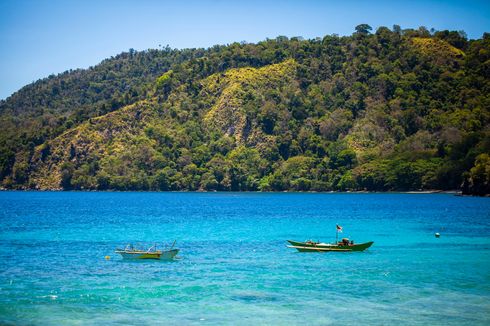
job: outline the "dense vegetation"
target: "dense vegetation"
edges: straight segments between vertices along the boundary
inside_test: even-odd
[[[490,34],[485,33],[481,39],[468,41],[463,32],[443,31],[429,33],[423,26],[417,30],[380,27],[374,34],[368,25],[358,25],[352,36],[342,37],[331,35],[310,40],[282,37],[253,44],[237,43],[205,49],[128,51],[87,70],[70,71],[38,81],[25,87],[0,104],[0,179],[4,188],[25,189],[63,189],[284,191],[375,190],[461,189],[466,193],[482,195],[490,194]]]

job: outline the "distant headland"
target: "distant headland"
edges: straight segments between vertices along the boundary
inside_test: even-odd
[[[124,52],[86,70],[72,70],[34,82],[0,102],[0,181],[3,189],[75,190],[240,191],[403,191],[459,190],[464,194],[485,195],[490,194],[490,133],[489,88],[490,34],[485,33],[481,39],[468,40],[464,32],[393,28],[381,27],[374,31],[369,25],[360,24],[351,36],[341,37],[333,35],[312,39],[279,37],[252,44],[244,42],[201,49],[170,49]]]

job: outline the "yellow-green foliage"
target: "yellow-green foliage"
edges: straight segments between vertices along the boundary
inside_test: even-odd
[[[443,117],[447,120],[448,124],[458,128],[474,131],[482,129],[482,122],[489,118],[490,112],[487,110],[482,110],[478,108],[473,109],[475,110],[463,109],[457,109],[453,112],[444,114]]]
[[[367,111],[365,117],[357,121],[346,137],[347,143],[356,153],[358,160],[362,162],[384,154],[392,152],[395,142],[393,138],[384,126],[389,124],[387,116],[373,109]]]
[[[479,154],[490,152],[488,78],[490,43],[487,37],[468,41],[461,32],[440,31],[431,36],[425,29],[400,31],[381,28],[370,34],[368,25],[360,25],[351,37],[326,36],[322,39],[307,40],[280,38],[253,44],[234,44],[206,49],[151,51],[109,60],[98,68],[64,74],[36,82],[0,104],[0,183],[4,188],[156,190],[276,190],[316,191],[360,189],[377,190],[456,189],[466,180],[468,193],[487,194],[488,157],[482,155],[470,172],[471,164]]]
[[[465,184],[463,191],[466,193],[471,193],[479,195],[488,195],[490,192],[490,156],[486,152],[477,156],[476,158],[474,167],[472,167],[466,177]]]
[[[161,86],[168,82],[171,78],[173,74],[173,72],[174,71],[170,70],[168,71],[157,78],[156,82],[157,86]]]
[[[314,161],[311,157],[300,156],[290,157],[287,161],[285,161],[281,167],[281,170],[285,173],[290,174],[297,178],[298,177],[306,176],[313,165]]]
[[[304,156],[294,156],[283,162],[280,167],[276,169],[275,173],[263,179],[259,187],[264,190],[274,189],[281,190],[288,190],[290,189],[300,191],[309,190],[312,186],[311,178],[316,178],[314,171],[315,161],[313,158]]]
[[[32,159],[34,169],[31,174],[31,182],[41,189],[52,189],[60,187],[62,164],[72,162],[86,161],[90,158],[106,158],[128,152],[128,145],[139,136],[146,137],[143,132],[144,125],[155,118],[154,103],[146,101],[142,101],[135,104],[97,118],[92,119],[66,132],[49,142],[37,147]],[[49,151],[47,158],[43,158],[43,151]]]
[[[465,53],[461,50],[457,48],[442,40],[435,38],[427,38],[415,37],[411,39],[411,40],[414,47],[418,50],[425,55],[436,58],[442,56],[456,58],[460,58],[465,56]]]
[[[297,64],[292,58],[281,63],[267,66],[260,68],[249,68],[231,69],[223,74],[215,74],[204,80],[202,84],[204,88],[202,92],[202,96],[212,96],[216,98],[215,103],[206,114],[204,119],[206,123],[212,127],[216,127],[228,135],[234,135],[238,143],[243,143],[247,137],[246,133],[247,113],[244,107],[247,101],[246,96],[256,97],[260,97],[264,91],[274,89],[280,89],[287,85],[295,84],[294,78]],[[264,138],[264,135],[255,135],[255,138]]]

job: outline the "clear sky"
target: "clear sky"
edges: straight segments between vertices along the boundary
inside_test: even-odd
[[[255,42],[280,35],[312,38],[329,34],[350,35],[357,24],[366,23],[373,27],[399,25],[403,28],[416,28],[423,26],[436,29],[465,30],[470,38],[480,38],[484,32],[490,32],[490,1],[453,0],[439,1],[373,1],[355,1],[273,0],[221,1],[109,0],[52,1],[32,0],[0,0],[0,99],[4,99],[25,85],[38,79],[70,69],[86,68],[130,48],[141,50],[168,45],[173,48],[203,47],[240,41]]]

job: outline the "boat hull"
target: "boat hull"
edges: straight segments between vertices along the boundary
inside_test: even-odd
[[[373,243],[372,241],[364,243],[350,245],[332,244],[323,243],[301,242],[291,240],[287,240],[291,245],[287,247],[296,249],[301,252],[330,252],[328,251],[337,252],[362,251],[370,247]]]
[[[123,259],[142,259],[165,260],[170,260],[174,258],[178,253],[180,249],[171,249],[173,250],[161,251],[152,252],[136,251],[116,250],[115,252],[121,255]]]

